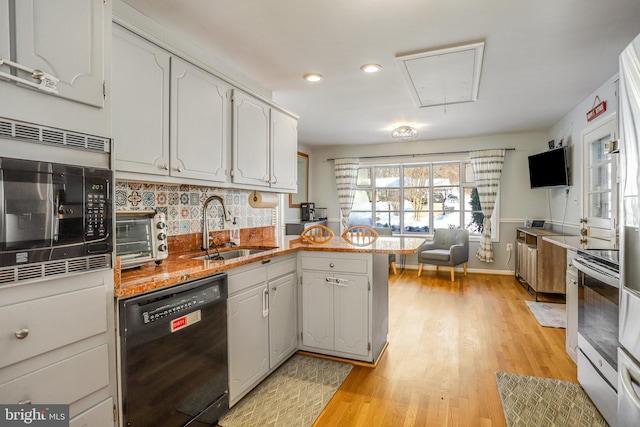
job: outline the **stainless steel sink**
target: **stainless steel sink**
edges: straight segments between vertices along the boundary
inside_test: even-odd
[[[197,260],[227,260],[250,255],[263,252],[266,250],[264,249],[236,249],[238,250],[225,251],[218,254],[214,252],[207,255],[200,256],[191,258]]]

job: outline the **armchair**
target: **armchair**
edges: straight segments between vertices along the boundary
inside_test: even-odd
[[[469,250],[469,235],[468,230],[442,228],[434,230],[434,237],[432,241],[424,243],[418,251],[418,261],[419,263],[418,276],[421,275],[424,263],[436,265],[436,272],[440,266],[450,266],[451,281],[454,281],[454,267],[463,263],[464,274],[467,275],[467,265]]]

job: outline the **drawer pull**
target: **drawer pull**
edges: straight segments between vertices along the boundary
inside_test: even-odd
[[[24,399],[26,400],[22,400],[17,403],[20,405],[28,405],[32,404],[32,401],[29,399]]]
[[[332,268],[335,266],[334,263],[330,263],[329,267],[330,266]]]
[[[23,339],[27,337],[29,333],[29,331],[26,327],[15,332],[14,334],[17,339]]]

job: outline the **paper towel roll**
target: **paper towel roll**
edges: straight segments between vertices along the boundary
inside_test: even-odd
[[[248,199],[250,205],[254,208],[272,208],[277,206],[279,201],[279,195],[276,193],[264,193],[256,191],[252,191],[249,195]]]

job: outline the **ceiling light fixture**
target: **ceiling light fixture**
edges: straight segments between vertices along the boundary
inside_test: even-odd
[[[403,125],[394,129],[391,134],[394,139],[407,140],[416,138],[418,134],[417,130],[413,127],[408,125]]]
[[[304,74],[303,77],[306,80],[310,82],[317,82],[323,79],[323,76],[319,74],[315,73],[307,73],[309,74]]]
[[[378,64],[366,64],[360,67],[361,70],[366,73],[375,73],[380,71],[382,67]]]

